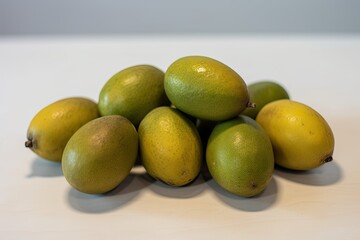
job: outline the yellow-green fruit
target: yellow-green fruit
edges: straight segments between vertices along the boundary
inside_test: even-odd
[[[138,145],[138,136],[135,128],[131,122],[124,117],[117,115],[105,116],[91,121],[80,128],[70,139],[65,148],[62,160],[62,169],[65,177],[69,184],[79,191],[86,193],[96,194],[108,192],[117,186],[129,175],[130,171],[134,164],[137,157]]]
[[[256,107],[252,108],[248,108],[244,110],[241,114],[246,115],[254,119],[255,119],[259,111],[267,104],[273,101],[281,99],[289,99],[289,96],[287,92],[284,88],[284,87],[277,83],[272,81],[259,81],[261,82],[256,82],[248,85],[248,90],[251,103],[255,103]]]
[[[222,187],[226,190],[232,193],[240,196],[249,197],[256,195],[263,191],[269,183],[272,177],[274,169],[274,158],[270,140],[263,129],[252,119],[246,116],[239,116],[238,118],[220,123],[214,129],[210,136],[206,152],[206,159],[208,168],[214,180]]]
[[[140,151],[143,165],[149,175],[169,185],[176,186],[181,186],[189,183],[195,179],[199,173],[201,165],[202,153],[201,140],[194,124],[184,116],[177,110],[169,107],[160,107],[151,111],[143,120],[140,124],[138,131],[139,135]]]
[[[332,156],[334,149],[334,136],[330,127],[324,118],[320,114],[310,107],[304,104],[290,100],[278,100],[266,105],[259,113],[256,120],[265,130],[269,136],[273,146],[275,158],[275,162],[279,165],[286,168],[296,170],[308,170],[316,168],[323,164],[332,160]]]
[[[138,125],[145,115],[153,109],[159,106],[169,104],[169,103],[164,90],[164,73],[157,68],[149,65],[139,65],[127,68],[117,73],[107,81],[100,92],[99,101],[99,111],[102,116],[109,115],[121,115],[127,118],[136,126]]]
[[[249,98],[246,85],[242,78],[236,72],[226,65],[216,60],[207,57],[199,56],[189,56],[178,59],[170,65],[165,74],[164,84],[166,93],[170,101],[180,110],[197,118],[207,120],[216,121],[225,120],[234,117],[243,111],[249,105]]]
[[[27,140],[24,145],[29,148],[39,156],[50,161],[61,161],[64,148],[71,136],[83,125],[91,120],[99,117],[98,108],[97,104],[91,100],[79,97],[71,97],[73,98],[68,98],[57,101],[47,106],[38,112],[32,120],[28,128],[27,135]]]

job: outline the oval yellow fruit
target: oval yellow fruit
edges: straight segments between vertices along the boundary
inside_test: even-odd
[[[30,123],[27,133],[27,140],[24,145],[29,148],[39,156],[50,161],[61,161],[64,148],[71,136],[83,125],[99,116],[97,104],[91,100],[80,97],[71,97],[73,98],[68,98],[57,101],[45,107],[36,114]]]
[[[99,111],[102,116],[111,115],[121,115],[127,118],[136,126],[137,126],[146,114],[153,109],[159,106],[169,104],[169,103],[164,90],[164,73],[159,69],[153,66],[147,65],[138,65],[124,69],[117,73],[106,82],[101,91],[99,97]]]
[[[62,159],[62,169],[65,177],[69,184],[79,191],[86,193],[96,194],[108,192],[120,184],[129,174],[134,164],[137,157],[138,145],[138,136],[135,128],[131,122],[124,117],[117,115],[107,116],[98,118],[89,122],[80,128],[69,140],[65,148]]]
[[[140,153],[143,165],[149,175],[171,186],[180,186],[188,184],[196,178],[200,170],[202,159],[202,149],[200,137],[194,124],[177,110],[169,107],[159,107],[149,112],[140,124],[138,129],[140,148]]]
[[[226,190],[232,193],[240,196],[249,197],[256,195],[263,191],[269,183],[272,177],[274,169],[274,159],[272,147],[270,140],[266,133],[259,124],[252,119],[246,116],[240,116],[234,119],[223,122],[216,125],[209,138],[206,151],[206,160],[209,171],[215,181]]]
[[[178,59],[170,65],[165,73],[165,77],[164,81],[165,91],[169,99],[177,108],[186,113],[197,118],[205,120],[218,121],[229,119],[238,115],[249,105],[249,98],[247,88],[245,83],[241,76],[228,66],[214,59],[202,56],[189,56]]]
[[[276,100],[268,104],[263,107],[258,114],[256,120],[265,130],[269,136],[273,146],[275,158],[275,162],[279,165],[286,168],[296,170],[309,170],[318,167],[327,162],[331,161],[334,149],[334,135],[329,125],[323,117],[316,111],[310,107],[302,103],[291,100]]]

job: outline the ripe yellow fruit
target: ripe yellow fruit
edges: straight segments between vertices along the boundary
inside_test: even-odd
[[[165,91],[170,101],[180,110],[190,115],[203,120],[218,121],[229,119],[234,117],[241,113],[249,104],[249,97],[246,85],[243,79],[232,69],[226,65],[214,59],[201,56],[189,56],[178,59],[171,64],[165,73],[165,77],[164,81]]]
[[[254,120],[246,116],[240,116],[237,118],[220,123],[212,131],[209,139],[206,152],[206,159],[208,168],[215,181],[226,190],[234,194],[241,196],[250,197],[258,194],[264,190],[269,183],[272,177],[274,169],[274,157],[271,143],[269,138],[260,125]]]
[[[61,160],[64,148],[71,136],[82,126],[89,121],[99,117],[97,104],[91,100],[79,97],[71,97],[73,98],[68,98],[57,101],[47,106],[38,112],[32,120],[28,128],[27,135],[27,140],[24,145],[29,148],[39,156],[47,160],[60,162]]]
[[[265,130],[269,136],[273,146],[275,158],[275,162],[279,165],[286,168],[296,170],[308,170],[313,169],[327,162],[331,161],[334,149],[334,136],[330,127],[324,118],[320,114],[310,107],[304,104],[290,100],[278,100],[265,105],[259,112],[256,120]]]
[[[124,69],[117,73],[106,82],[101,91],[99,97],[99,111],[102,116],[111,115],[121,115],[127,118],[136,126],[137,126],[146,114],[156,107],[163,105],[168,105],[169,103],[164,90],[164,73],[159,69],[153,66],[147,65],[138,65]]]
[[[124,117],[116,115],[97,118],[89,122],[80,128],[70,139],[66,145],[62,159],[62,169],[65,177],[69,184],[79,191],[86,193],[96,194],[108,192],[117,186],[129,175],[130,171],[134,164],[137,157],[138,145],[138,136],[135,128],[131,122]]]
[[[149,175],[171,186],[181,186],[189,183],[195,179],[199,173],[202,160],[202,149],[200,137],[194,124],[189,120],[178,110],[168,107],[158,107],[150,112],[139,125],[138,134],[139,132],[140,153],[143,165]]]

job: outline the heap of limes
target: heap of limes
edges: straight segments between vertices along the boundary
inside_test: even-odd
[[[77,190],[87,193],[102,193],[115,189],[128,175],[138,158],[150,176],[169,185],[177,187],[191,183],[199,174],[204,165],[215,181],[222,187],[233,194],[250,197],[262,192],[271,181],[275,164],[294,170],[310,170],[332,160],[334,145],[334,136],[328,124],[320,114],[307,105],[290,99],[286,90],[275,81],[262,81],[247,85],[238,73],[226,65],[214,59],[201,56],[187,56],[177,60],[170,65],[165,73],[155,67],[148,65],[137,65],[118,72],[101,89],[98,103],[86,98],[78,97],[62,99],[47,106],[37,113],[32,120],[28,129],[25,145],[41,157],[48,160],[61,162],[65,179]]]

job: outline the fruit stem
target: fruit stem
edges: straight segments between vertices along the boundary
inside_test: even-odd
[[[27,140],[25,143],[25,147],[30,148],[33,146],[33,142],[31,140]]]
[[[333,160],[332,156],[327,157],[324,161],[325,163],[329,162]]]
[[[256,108],[256,104],[251,102],[248,102],[247,105],[248,108]]]

